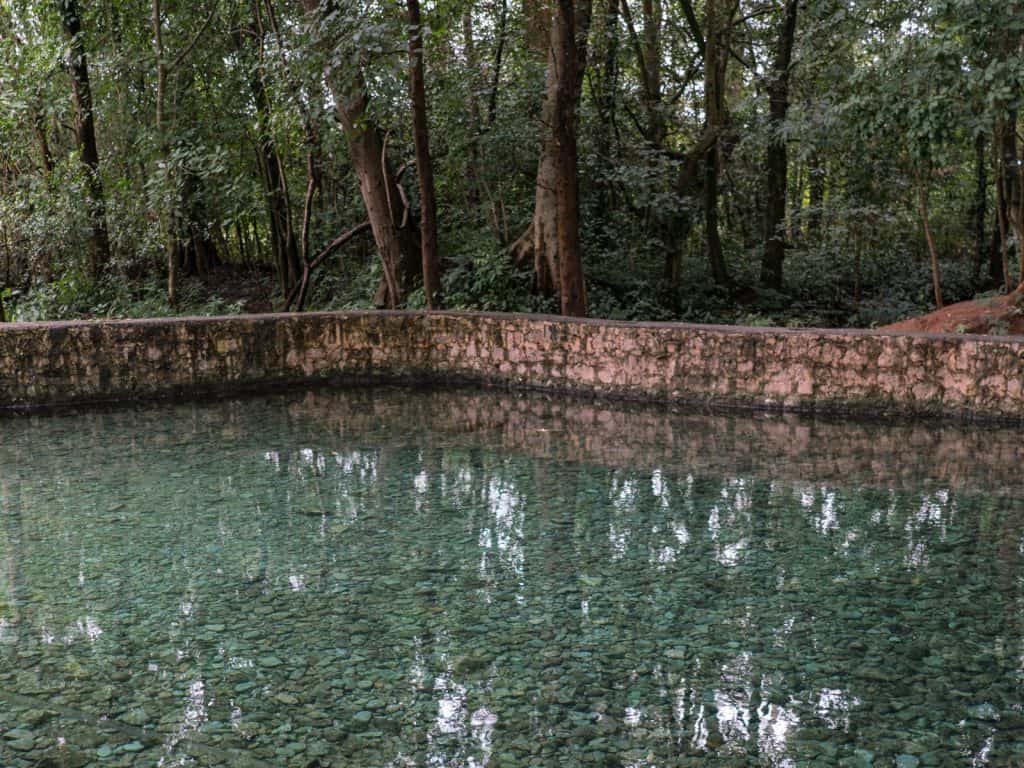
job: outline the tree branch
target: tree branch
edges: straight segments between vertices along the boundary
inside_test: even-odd
[[[180,65],[194,49],[202,35],[216,16],[218,9],[216,5],[188,44],[168,66],[166,70],[172,71]]]
[[[703,58],[705,49],[705,39],[693,7],[692,0],[678,0],[680,6],[686,20],[690,33],[698,47],[700,56]]]

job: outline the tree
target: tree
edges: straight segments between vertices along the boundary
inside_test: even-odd
[[[776,290],[781,290],[786,243],[783,227],[786,217],[786,201],[788,177],[787,137],[785,127],[786,118],[789,107],[789,84],[791,61],[796,29],[799,0],[786,0],[783,12],[783,19],[776,47],[772,70],[769,76],[767,88],[769,97],[769,142],[766,156],[764,247],[761,272],[761,283]]]
[[[417,262],[417,239],[409,225],[408,209],[388,160],[382,131],[369,112],[370,98],[362,65],[349,72],[327,64],[324,74],[335,102],[335,111],[347,141],[350,159],[358,178],[360,190],[368,218],[381,259],[384,276],[375,304],[395,308],[401,306],[408,290],[412,264]],[[322,45],[330,49],[330,19],[332,11],[329,1],[302,0],[305,11],[315,20]]]
[[[539,294],[552,295],[558,286],[563,314],[585,314],[586,306],[579,241],[576,115],[587,58],[587,42],[592,10],[591,0],[558,0],[550,26],[544,99],[541,114],[543,142],[537,169],[533,216],[530,226],[512,247],[513,259],[520,264],[533,263],[534,287]]]
[[[409,50],[410,62],[409,85],[414,128],[413,130],[417,171],[419,182],[421,217],[420,229],[423,282],[427,309],[438,309],[441,301],[441,273],[437,247],[436,203],[432,160],[430,154],[424,69],[423,40],[421,14],[418,0],[407,0],[409,31]]]
[[[259,173],[265,192],[269,238],[282,296],[287,297],[299,281],[300,269],[297,238],[293,226],[285,164],[272,133],[273,107],[267,82],[267,66],[265,49],[267,32],[260,6],[262,0],[250,0],[250,13],[252,20],[246,34],[256,42],[257,57],[249,76],[249,87],[257,116],[256,142]],[[245,46],[242,37],[238,36],[238,49],[244,56]]]
[[[726,6],[727,0],[706,0],[704,73],[704,98],[706,127],[712,141],[705,154],[704,197],[705,236],[707,241],[707,253],[712,275],[715,282],[721,285],[729,284],[730,280],[724,258],[719,228],[719,175],[722,157],[722,139],[728,120],[725,103],[725,83],[731,45],[734,5],[727,11]]]
[[[105,204],[95,129],[92,91],[81,20],[81,15],[77,0],[57,0],[61,23],[67,43],[67,62],[72,84],[72,95],[75,111],[75,137],[79,158],[83,168],[89,206],[88,215],[90,226],[88,259],[89,271],[93,278],[100,277],[110,262],[110,244],[106,221]]]

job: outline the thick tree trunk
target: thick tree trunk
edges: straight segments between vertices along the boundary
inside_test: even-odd
[[[786,198],[788,178],[788,158],[784,127],[789,105],[789,72],[796,28],[798,0],[786,0],[783,22],[776,49],[772,73],[768,84],[769,104],[769,134],[766,163],[766,199],[764,229],[764,246],[761,269],[761,283],[778,291],[783,287],[783,263],[785,256],[785,234],[783,228],[786,217]]]
[[[1016,114],[1012,113],[1007,118],[997,123],[995,144],[997,172],[996,171],[997,203],[996,209],[999,241],[999,259],[997,263],[998,269],[992,269],[996,274],[1001,273],[1001,278],[1007,292],[1013,289],[1009,260],[1010,230],[1017,232],[1016,248],[1019,255],[1022,250],[1020,246],[1020,233],[1016,231],[1015,222],[1019,221],[1021,211],[1019,173],[1017,166],[1017,150],[1014,132],[1016,127]]]
[[[93,110],[93,100],[81,24],[80,10],[77,0],[58,0],[63,31],[69,45],[68,66],[72,81],[72,93],[75,110],[75,138],[80,160],[84,168],[88,201],[90,229],[88,246],[89,272],[93,278],[99,278],[110,262],[110,243],[106,224],[104,195],[99,170],[99,161]]]
[[[552,48],[548,56],[544,100],[542,106],[541,119],[543,142],[538,164],[536,177],[533,216],[530,226],[511,247],[513,261],[520,266],[533,265],[533,288],[536,293],[547,296],[554,295],[559,272],[557,257],[557,207],[558,147],[553,129],[557,115],[557,91],[558,85]]]
[[[350,82],[342,82],[336,69],[328,68],[325,75],[336,106],[335,110],[348,144],[352,166],[356,173],[367,214],[381,260],[384,276],[375,298],[376,305],[394,308],[401,306],[412,282],[420,256],[417,239],[408,221],[408,211],[386,156],[384,141],[379,128],[368,113],[369,98],[365,82],[361,73]],[[318,0],[301,0],[306,13],[330,10]]]
[[[666,123],[662,108],[662,53],[660,43],[660,31],[662,20],[662,9],[660,0],[643,0],[642,6],[644,25],[644,44],[643,48],[644,68],[646,76],[645,101],[644,105],[647,121],[647,140],[654,148],[663,149],[666,137]]]
[[[1019,263],[1016,283],[1007,282],[1008,292],[1024,281],[1024,250],[1021,246],[1024,241],[1024,174],[1021,170],[1017,143],[1018,119],[1017,111],[1013,111],[1007,116],[1004,124],[1001,128],[1001,145],[1003,172],[1002,178],[1006,220],[1013,234]]]
[[[586,40],[590,22],[591,0],[581,0],[575,3],[570,39],[574,42],[572,71],[558,69],[565,55],[563,41],[566,32],[560,29],[560,16],[565,12],[560,5],[552,24],[548,49],[545,92],[541,115],[542,134],[544,138],[537,170],[533,219],[530,226],[511,248],[516,264],[533,263],[534,290],[541,295],[553,295],[561,282],[559,242],[559,191],[564,188],[572,194],[576,193],[563,186],[563,175],[569,161],[561,156],[563,148],[572,155],[572,163],[575,168],[575,113],[586,65]],[[567,109],[573,115],[571,146],[564,144],[560,122]],[[577,206],[575,216],[578,224],[578,199],[570,205]]]
[[[557,216],[557,237],[559,268],[559,288],[562,315],[586,316],[586,301],[580,245],[576,123],[576,109],[579,97],[577,70],[576,13],[574,0],[559,0],[553,32],[553,46],[558,74],[558,92],[556,118],[553,134],[558,147]]]
[[[402,279],[402,261],[412,256],[411,243],[404,248],[403,230],[397,222],[406,218],[402,200],[387,162],[383,140],[375,125],[366,124],[368,100],[363,93],[348,101],[338,100],[337,113],[347,139],[353,166],[356,172],[362,196],[376,244],[381,257],[386,293],[377,296],[377,303],[395,309],[403,303],[407,287]],[[344,93],[335,93],[335,99],[344,99]]]
[[[423,282],[427,308],[431,310],[441,308],[441,271],[437,248],[436,204],[432,161],[429,146],[421,14],[418,0],[407,0],[409,29],[410,81],[410,98],[412,105],[414,144],[420,195],[421,218],[420,222],[421,252]]]

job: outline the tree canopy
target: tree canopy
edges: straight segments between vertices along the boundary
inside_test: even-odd
[[[0,0],[0,320],[377,306],[560,312],[619,318],[832,326],[882,324],[988,291],[1013,291],[1024,278],[1024,174],[1020,173],[1024,87],[1024,5],[987,0],[350,0]]]

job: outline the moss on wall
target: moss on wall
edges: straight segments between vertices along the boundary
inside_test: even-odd
[[[342,381],[367,377],[401,380],[454,380],[675,402],[703,402],[759,408],[947,415],[965,418],[1024,419],[1024,338],[745,328],[653,323],[628,323],[523,315],[392,312],[355,312],[68,323],[11,324],[0,326],[0,408],[89,401],[143,399],[311,381]]]

